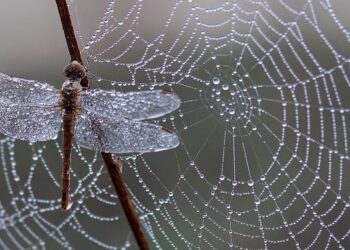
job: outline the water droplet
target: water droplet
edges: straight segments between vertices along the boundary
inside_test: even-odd
[[[226,91],[227,90],[229,89],[229,85],[228,84],[224,84],[223,86],[222,84],[222,89]]]
[[[214,77],[212,81],[214,85],[218,85],[220,83],[220,79],[218,77]]]
[[[250,179],[248,182],[248,186],[252,187],[254,185],[254,181]]]

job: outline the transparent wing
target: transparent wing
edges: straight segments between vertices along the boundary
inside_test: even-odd
[[[151,119],[162,116],[175,110],[180,106],[181,102],[178,96],[172,93],[168,93],[160,90],[150,91],[131,92],[125,93],[114,91],[98,90],[90,90],[82,92],[81,97],[81,107],[87,111],[96,113],[102,116],[109,117],[120,120],[126,118],[126,119],[139,120]]]
[[[13,104],[9,103],[5,103],[0,101],[0,132],[5,135],[17,139],[31,141],[44,141],[56,138],[58,132],[60,128],[61,121],[61,117],[60,112],[56,110],[55,106],[43,106],[25,105],[27,106]]]
[[[103,117],[93,113],[84,113],[77,118],[75,133],[75,140],[83,147],[103,152],[118,153],[143,152],[152,152],[170,149],[176,147],[179,143],[177,135],[164,131],[161,126],[130,120],[117,120],[107,117]]]
[[[57,104],[59,96],[58,94],[58,90],[46,83],[36,81],[32,80],[27,80],[19,78],[12,77],[5,74],[0,73],[0,102],[23,104],[51,105]]]

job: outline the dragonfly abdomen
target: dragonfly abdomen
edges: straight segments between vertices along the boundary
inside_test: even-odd
[[[74,113],[67,110],[65,110],[65,112],[63,116],[63,129],[64,133],[63,142],[63,161],[62,184],[62,195],[61,204],[62,208],[66,210],[69,209],[70,203],[69,199],[70,179],[70,171],[71,159],[72,145],[74,133],[75,119],[75,115]]]
[[[64,111],[63,116],[63,155],[62,188],[62,192],[61,205],[64,210],[69,209],[70,205],[69,193],[70,185],[70,171],[71,159],[72,147],[74,132],[76,114],[79,110],[78,104],[79,96],[79,88],[73,86],[75,82],[69,79],[64,85],[61,91],[61,95],[62,97],[61,102],[61,106]]]

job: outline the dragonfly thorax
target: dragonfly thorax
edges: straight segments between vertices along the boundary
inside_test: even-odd
[[[80,84],[80,79],[68,79],[63,83],[62,87],[62,91],[69,93],[76,91],[78,92],[82,91],[82,88]]]
[[[67,79],[63,84],[62,86],[61,93],[60,91],[61,95],[60,107],[66,111],[64,112],[73,113],[74,113],[78,111],[79,96],[81,91],[82,91],[82,88],[78,80]]]

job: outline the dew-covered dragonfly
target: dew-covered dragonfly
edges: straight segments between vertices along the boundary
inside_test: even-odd
[[[12,138],[34,142],[51,140],[56,138],[63,122],[63,143],[62,188],[61,207],[66,210],[70,207],[69,195],[71,154],[73,137],[78,144],[89,149],[110,153],[152,152],[166,150],[176,147],[179,143],[177,135],[158,125],[143,121],[159,117],[176,110],[182,103],[176,94],[170,92],[159,90],[132,92],[125,93],[98,89],[83,91],[79,81],[85,76],[85,68],[74,60],[65,69],[66,80],[63,84],[62,89],[58,90],[49,84],[32,80],[27,80],[13,77],[0,73],[0,133]]]

